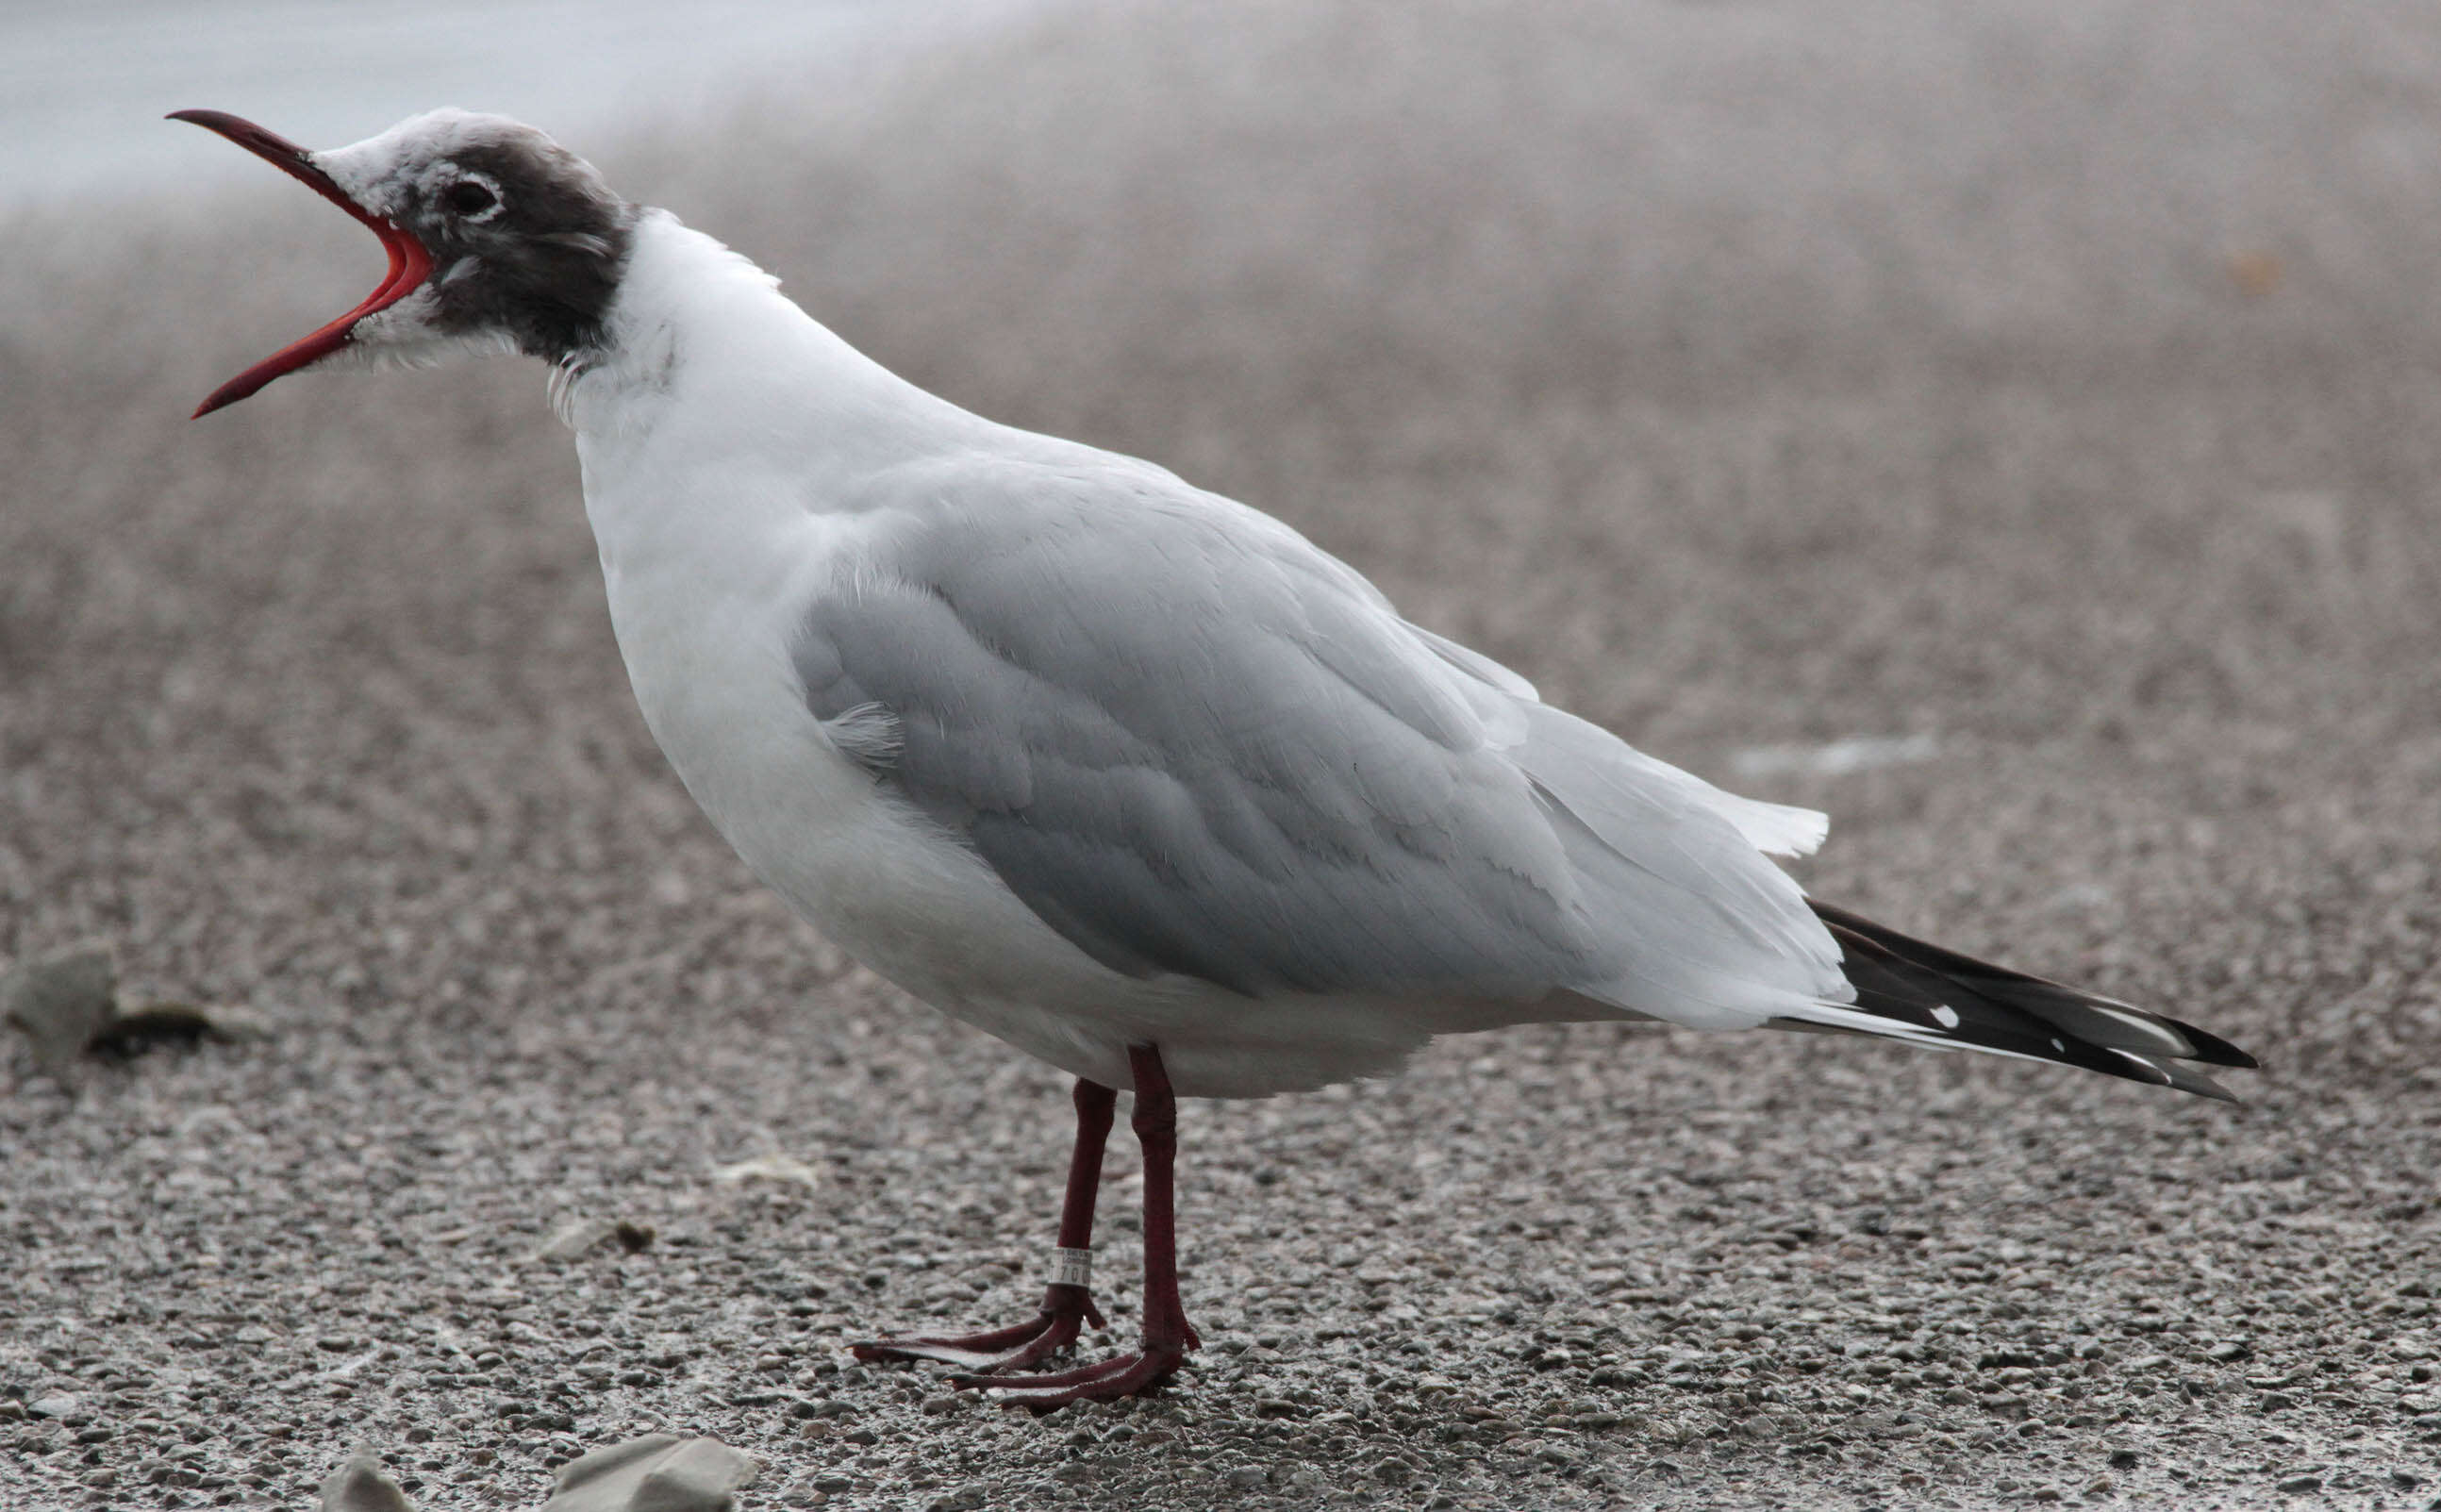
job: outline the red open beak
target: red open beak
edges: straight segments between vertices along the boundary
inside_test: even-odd
[[[230,379],[206,398],[193,415],[197,418],[249,396],[277,378],[325,357],[347,344],[357,322],[397,302],[428,278],[434,264],[430,254],[412,234],[358,206],[298,144],[233,115],[210,110],[184,110],[172,113],[168,118],[194,123],[219,134],[315,189],[374,232],[389,256],[389,269],[378,287],[355,308]]]

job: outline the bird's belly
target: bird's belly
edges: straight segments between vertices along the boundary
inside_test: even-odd
[[[731,836],[749,863],[823,933],[862,964],[939,1010],[1072,1074],[1120,1088],[1130,1087],[1130,1045],[1159,1045],[1174,1089],[1188,1096],[1259,1097],[1395,1070],[1430,1034],[1402,1005],[1333,999],[1256,1000],[1193,978],[1134,978],[1103,966],[1041,922],[978,857],[897,803],[882,801],[833,830],[823,847],[758,852],[754,839]]]

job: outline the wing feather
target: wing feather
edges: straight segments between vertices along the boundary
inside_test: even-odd
[[[1041,920],[1107,966],[1137,976],[1181,973],[1250,994],[1352,992],[1534,1000],[1565,988],[1667,1017],[1767,1013],[1788,992],[1813,992],[1836,951],[1789,879],[1758,855],[1737,801],[1534,700],[1532,686],[1490,659],[1405,623],[1364,579],[1272,519],[1130,463],[963,459],[899,471],[876,487],[877,529],[805,610],[794,657],[814,715],[858,736],[852,754],[914,807],[968,844]],[[885,740],[872,731],[876,710],[894,721]]]

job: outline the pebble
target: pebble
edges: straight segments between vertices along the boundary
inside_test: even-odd
[[[712,1173],[714,1181],[729,1185],[758,1181],[809,1188],[821,1186],[825,1179],[819,1169],[794,1157],[772,1154],[717,1167]]]
[[[386,1472],[379,1457],[368,1449],[359,1449],[321,1485],[321,1512],[415,1512],[405,1492]]]
[[[208,1010],[195,1004],[171,1001],[118,1011],[90,1037],[87,1051],[126,1056],[158,1042],[191,1044],[206,1039],[233,1043],[267,1039],[273,1034],[269,1022],[242,1009],[222,1007]]]
[[[128,1054],[160,1040],[192,1041],[208,1037],[228,1042],[269,1037],[269,1026],[257,1016],[236,1007],[208,1010],[186,1002],[157,1002],[132,1009],[122,1008],[116,995],[116,961],[107,945],[90,944],[25,963],[0,975],[0,1022],[15,1024],[27,1037],[39,1069],[57,1078],[88,1053]]]
[[[615,1220],[602,1217],[573,1219],[563,1224],[531,1252],[530,1258],[536,1262],[556,1263],[573,1260],[617,1238],[619,1226]]]
[[[544,1503],[543,1512],[731,1512],[736,1491],[755,1480],[756,1468],[753,1459],[708,1436],[686,1439],[669,1433],[643,1435],[592,1451],[558,1469],[553,1495]]]
[[[116,968],[111,951],[103,945],[90,944],[20,963],[0,977],[0,1021],[13,1023],[28,1036],[39,1068],[55,1077],[71,1066],[116,1016]]]

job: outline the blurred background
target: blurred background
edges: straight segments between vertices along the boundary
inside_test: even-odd
[[[130,0],[105,7],[9,0],[0,8],[0,197],[152,200],[176,185],[224,186],[240,178],[238,163],[181,160],[162,151],[162,102],[198,90],[244,102],[243,111],[301,142],[332,147],[371,134],[367,121],[389,122],[446,102],[508,114],[569,133],[632,136],[716,120],[741,94],[785,99],[832,91],[842,78],[903,65],[910,57],[979,38],[1008,20],[1043,9],[1043,0],[709,0],[681,9],[629,0],[505,0],[390,7],[332,6],[309,0]]]
[[[299,4],[0,9],[0,956],[106,937],[139,992],[254,1003],[292,1026],[280,1055],[140,1067],[76,1118],[16,1061],[9,1213],[27,1246],[95,1244],[84,1193],[139,1190],[159,1099],[287,1100],[285,1128],[467,1121],[549,1201],[610,1200],[767,1144],[860,1152],[805,1213],[724,1245],[886,1242],[875,1172],[946,1199],[923,1224],[1026,1254],[1050,1187],[999,1181],[1015,1151],[1057,1144],[1058,1079],[906,1005],[782,919],[688,805],[636,719],[604,615],[570,451],[530,366],[294,377],[200,424],[183,417],[212,385],[356,300],[381,270],[371,240],[298,186],[162,111],[213,106],[334,146],[441,102],[515,112],[779,274],[800,303],[888,365],[988,416],[1138,454],[1285,518],[1375,578],[1413,617],[1513,664],[1555,700],[1730,786],[1833,813],[1813,889],[1898,926],[2192,1017],[2264,1056],[2237,1111],[2025,1067],[1802,1039],[1549,1029],[1440,1047],[1405,1081],[1289,1105],[1198,1109],[1187,1234],[1212,1240],[1211,1280],[1370,1211],[1377,1246],[1468,1247],[1562,1299],[1582,1274],[1470,1223],[1485,1171],[1548,1170],[1559,1232],[1658,1287],[1681,1262],[1687,1201],[1772,1212],[1841,1235],[1875,1202],[1917,1215],[1942,1244],[2072,1280],[1978,1326],[2107,1330],[2143,1298],[2177,1297],[2184,1387],[2130,1412],[2226,1453],[2233,1487],[2313,1459],[2332,1485],[2441,1429],[2375,1310],[2433,1260],[2441,1071],[2441,10],[2421,0],[1297,0],[1196,6],[937,0],[896,4],[413,7],[376,16]],[[517,1230],[532,1191],[405,1163],[383,1203],[334,1212],[317,1243],[415,1292],[379,1238],[422,1222]],[[296,1208],[238,1203],[159,1217],[280,1291]],[[2024,1483],[2075,1487],[2115,1422],[2033,1387],[2060,1462]],[[1863,1297],[1910,1295],[1922,1253],[1875,1237],[1839,1262]],[[1419,1176],[1412,1146],[1452,1107],[1502,1107],[1439,1176]],[[1810,1274],[1755,1272],[1763,1314],[1825,1306]],[[1258,1168],[1321,1147],[1309,1184],[1254,1190]],[[2252,1380],[2302,1371],[2330,1387],[2266,1408]],[[1904,1462],[1972,1498],[1989,1463]],[[1487,1392],[1555,1380],[1488,1360]],[[1392,1134],[1347,1148],[1351,1106]],[[2243,1333],[2251,1365],[2204,1353]]]

